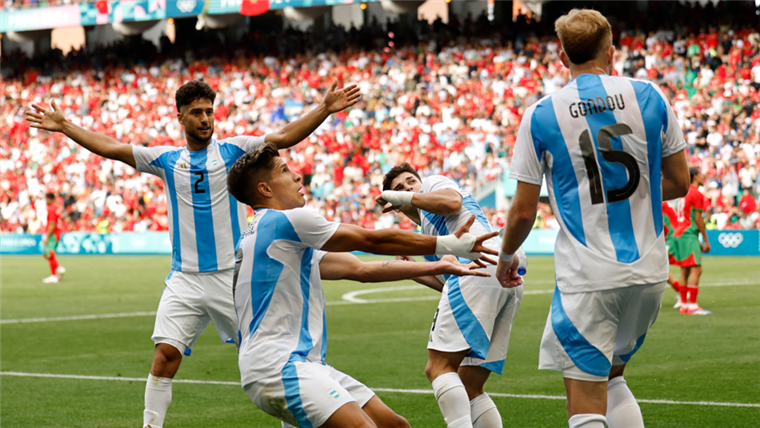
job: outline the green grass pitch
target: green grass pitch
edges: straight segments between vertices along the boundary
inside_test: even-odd
[[[155,317],[147,315],[125,317],[14,323],[19,319],[67,317],[155,311],[169,267],[169,257],[85,256],[60,257],[69,272],[60,284],[41,284],[40,279],[48,275],[47,263],[40,257],[3,256],[0,260],[0,372],[0,415],[2,427],[139,427],[142,421],[144,382],[43,377],[13,376],[7,372],[131,378],[146,378],[154,351],[150,337]],[[684,316],[671,309],[676,294],[668,288],[660,316],[630,364],[625,376],[638,400],[671,400],[679,403],[641,403],[647,427],[760,427],[760,258],[730,258],[706,257],[699,303],[715,313],[711,316]],[[326,301],[343,303],[328,306],[328,363],[374,388],[402,390],[431,389],[424,375],[428,331],[437,304],[434,291],[413,288],[360,294],[356,298],[371,300],[402,299],[398,301],[347,305],[343,294],[358,290],[413,285],[409,282],[381,284],[326,282]],[[538,347],[552,296],[548,291],[526,295],[514,325],[504,375],[492,377],[485,389],[492,393],[559,396],[564,393],[559,373],[537,370]],[[238,385],[199,383],[176,383],[165,427],[280,427],[280,422],[256,409]],[[211,326],[196,344],[191,357],[185,359],[176,379],[239,382],[235,347],[221,344]],[[565,401],[556,399],[495,396],[505,427],[566,427]],[[445,427],[432,394],[380,391],[377,395],[415,427]],[[554,267],[550,257],[532,257],[525,290],[552,290]],[[754,403],[754,407],[722,406],[713,403]],[[689,405],[682,402],[713,402]]]

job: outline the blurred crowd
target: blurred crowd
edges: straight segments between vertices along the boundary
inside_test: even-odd
[[[381,214],[373,199],[380,191],[384,172],[405,160],[417,168],[422,176],[444,173],[475,194],[508,171],[517,130],[525,108],[566,84],[570,77],[559,61],[559,40],[527,31],[508,35],[491,29],[485,16],[429,25],[423,21],[406,28],[374,22],[359,30],[333,27],[320,37],[294,30],[247,34],[239,43],[200,42],[181,48],[163,40],[160,51],[149,43],[132,41],[110,47],[30,59],[18,55],[0,83],[0,231],[40,232],[45,218],[44,193],[51,191],[60,195],[64,209],[64,231],[167,231],[166,197],[160,179],[90,153],[62,135],[31,130],[22,115],[31,104],[56,100],[72,122],[130,145],[184,145],[182,131],[175,117],[174,91],[188,79],[202,78],[218,91],[215,114],[216,139],[244,134],[261,135],[278,129],[319,104],[323,92],[335,78],[344,85],[358,84],[363,99],[350,110],[332,115],[310,138],[283,154],[293,169],[303,175],[308,191],[308,204],[332,220],[376,228],[415,228],[409,221],[393,214]],[[760,228],[758,197],[760,144],[760,37],[753,27],[735,25],[616,31],[615,73],[657,81],[672,103],[689,146],[689,161],[705,175],[706,219],[709,228]],[[559,228],[548,203],[541,203],[535,228]],[[484,209],[495,227],[505,224],[505,210]]]
[[[88,0],[0,0],[0,11],[41,7],[56,6],[68,6],[88,2]],[[97,0],[89,0],[90,3],[93,3]]]

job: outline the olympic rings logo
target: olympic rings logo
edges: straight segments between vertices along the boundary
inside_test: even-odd
[[[740,233],[720,233],[718,240],[725,248],[737,248],[743,241],[743,235]]]

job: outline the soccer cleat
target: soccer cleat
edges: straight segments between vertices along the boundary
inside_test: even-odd
[[[704,309],[700,307],[696,307],[698,308],[689,309],[688,314],[691,315],[711,315],[712,313],[711,311]]]
[[[60,279],[58,280],[63,279],[64,274],[66,273],[66,269],[62,266],[58,266],[56,270],[56,276]]]
[[[57,283],[59,282],[59,278],[57,276],[53,275],[43,279],[42,282],[45,283]]]
[[[686,305],[682,305],[681,307],[680,305],[680,314],[689,314],[689,310],[687,306]]]

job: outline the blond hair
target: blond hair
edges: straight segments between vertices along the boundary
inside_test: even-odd
[[[569,13],[558,18],[555,23],[555,30],[559,37],[564,51],[571,63],[578,65],[596,59],[601,52],[612,44],[612,33],[611,26],[606,18],[598,11],[587,9],[573,9]]]

